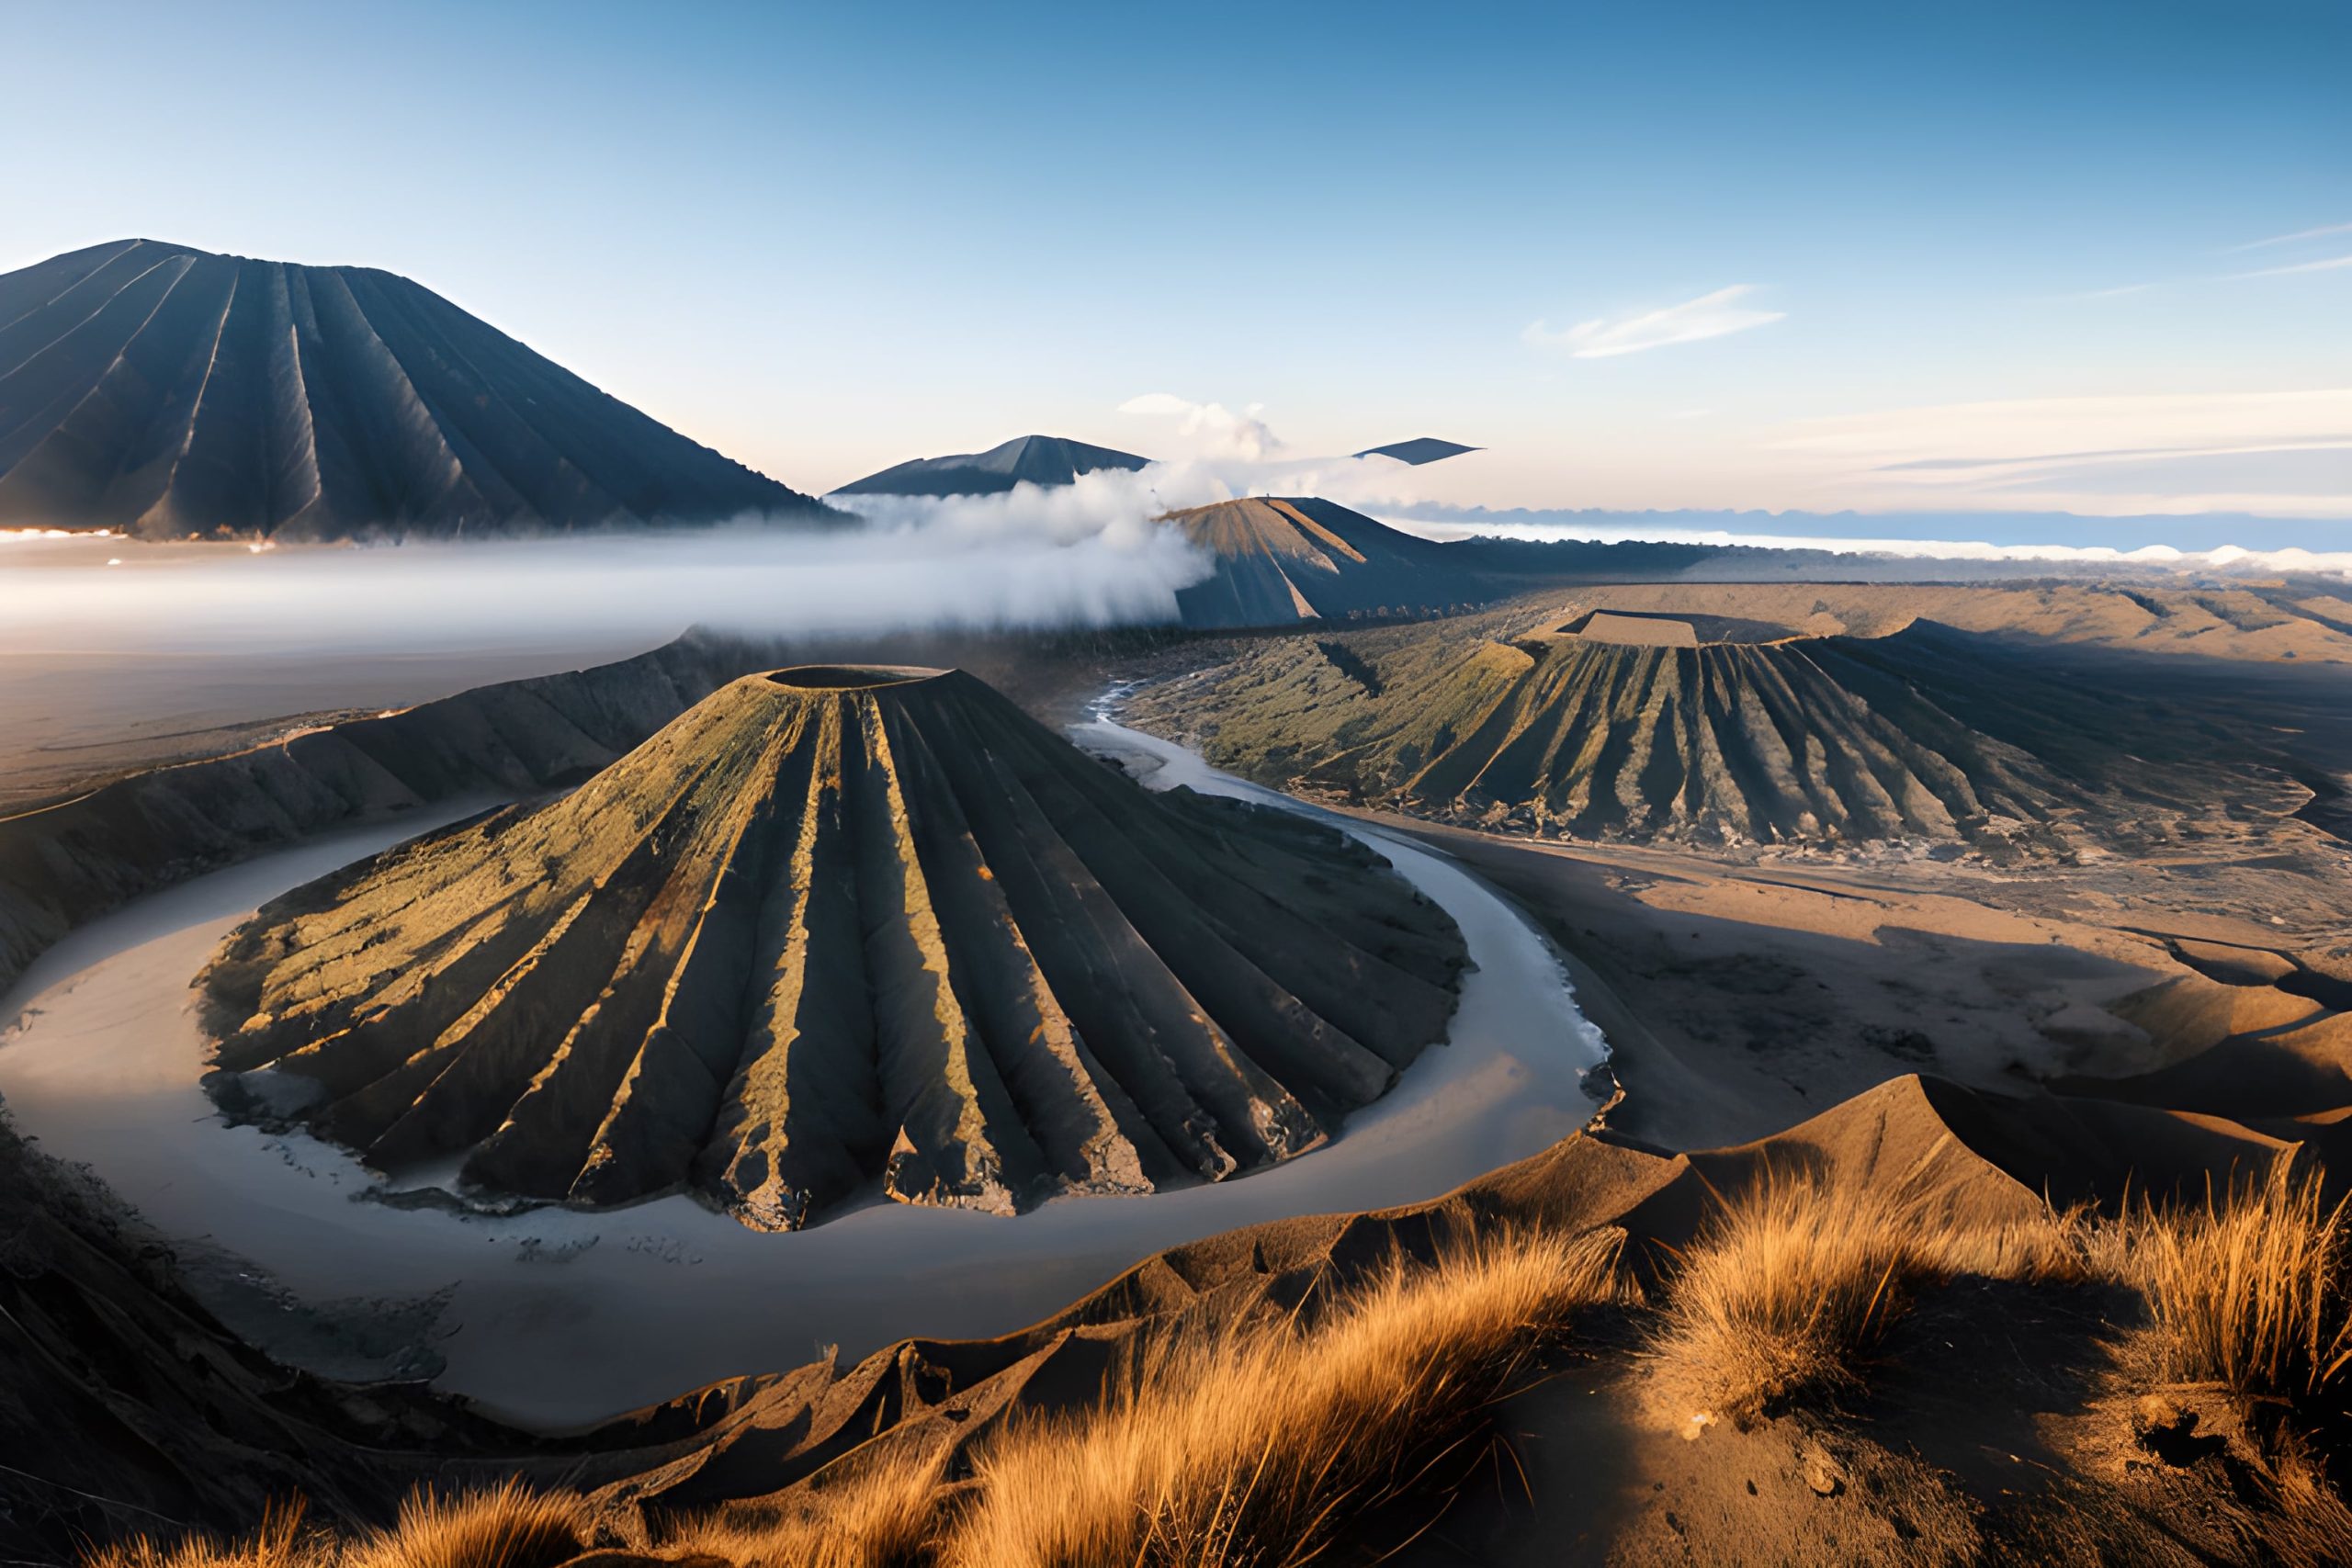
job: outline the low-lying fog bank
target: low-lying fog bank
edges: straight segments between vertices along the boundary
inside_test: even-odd
[[[57,649],[293,651],[327,645],[345,652],[571,642],[590,638],[664,639],[693,625],[750,634],[1101,626],[1173,617],[1175,590],[1204,575],[1205,565],[1177,535],[1145,524],[1140,506],[1068,533],[1045,517],[1010,512],[984,526],[956,512],[819,533],[755,525],[356,547],[206,544],[150,545],[105,536],[13,537],[0,546],[0,653]]]
[[[1018,1219],[874,1201],[799,1234],[757,1234],[681,1196],[600,1215],[555,1209],[497,1218],[353,1201],[379,1183],[345,1153],[313,1139],[221,1126],[197,1084],[206,1055],[188,984],[229,930],[263,900],[427,825],[414,821],[311,842],[181,886],[78,931],[41,958],[4,1007],[15,1021],[0,1038],[0,1092],[17,1123],[50,1156],[85,1163],[164,1235],[247,1258],[300,1303],[404,1303],[446,1291],[435,1348],[445,1363],[438,1384],[534,1426],[581,1424],[735,1374],[791,1368],[832,1344],[850,1358],[904,1336],[995,1336],[1031,1322],[1150,1253],[1188,1239],[1277,1216],[1390,1205],[1433,1196],[1574,1131],[1596,1110],[1582,1083],[1605,1047],[1577,1010],[1556,954],[1518,913],[1447,860],[1348,821],[1459,922],[1473,958],[1447,1046],[1430,1051],[1331,1146],[1251,1179],[1145,1198],[1057,1201]],[[1150,781],[1265,799],[1170,743],[1099,722],[1079,734],[1091,748],[1121,753]],[[236,1322],[280,1354],[340,1369],[304,1312],[256,1325],[248,1286]]]
[[[1099,626],[1174,620],[1177,591],[1207,570],[1182,538],[1144,524],[1145,496],[1069,517],[1052,506],[936,509],[827,534],[747,527],[364,547],[151,544],[99,536],[0,535],[0,812],[74,788],[115,770],[273,739],[267,722],[305,714],[404,707],[479,685],[617,660],[669,641],[688,628],[792,636]]]

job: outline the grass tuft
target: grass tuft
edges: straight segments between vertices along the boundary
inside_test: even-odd
[[[534,1492],[514,1477],[496,1486],[439,1495],[419,1487],[403,1501],[394,1527],[361,1539],[345,1552],[340,1568],[553,1568],[583,1550],[584,1523],[581,1501],[572,1495]]]
[[[2327,1205],[2316,1173],[2296,1176],[2291,1156],[2281,1154],[2264,1173],[2232,1181],[2219,1197],[2210,1187],[2202,1205],[2155,1206],[2143,1198],[2099,1237],[2100,1260],[2115,1277],[2141,1291],[2150,1314],[2151,1375],[2178,1382],[2220,1382],[2245,1397],[2305,1401],[2340,1393],[2352,1377],[2352,1234],[2345,1201]]]
[[[254,1535],[234,1540],[197,1533],[165,1544],[145,1537],[107,1546],[85,1560],[85,1568],[554,1568],[583,1551],[583,1504],[576,1495],[536,1493],[513,1477],[494,1487],[442,1495],[418,1489],[402,1503],[395,1526],[346,1540],[304,1529],[302,1503],[271,1505]]]
[[[1918,1249],[1894,1202],[1870,1190],[1836,1192],[1815,1175],[1766,1170],[1743,1192],[1724,1202],[1678,1260],[1655,1346],[1673,1379],[1696,1404],[1747,1424],[1800,1399],[1835,1400],[1860,1387],[1859,1366],[1883,1334],[1920,1270]]]
[[[198,1532],[166,1542],[144,1534],[104,1545],[84,1559],[84,1568],[332,1568],[338,1552],[334,1537],[304,1528],[304,1504],[300,1499],[269,1504],[255,1532],[236,1540]]]
[[[2084,1214],[2046,1212],[2018,1221],[1963,1224],[1936,1213],[1914,1196],[1865,1184],[1832,1185],[1823,1175],[1768,1168],[1718,1209],[1674,1264],[1654,1344],[1668,1385],[1697,1408],[1745,1425],[1799,1403],[1835,1404],[1862,1388],[1862,1372],[1890,1325],[1905,1311],[1916,1290],[1966,1275],[2043,1283],[2075,1282],[2086,1277]]]
[[[947,1568],[1112,1563],[1126,1568],[1286,1568],[1317,1556],[1350,1517],[1396,1495],[1474,1435],[1483,1412],[1529,1373],[1535,1352],[1577,1307],[1614,1297],[1619,1232],[1566,1240],[1537,1234],[1463,1245],[1423,1269],[1397,1263],[1329,1308],[1310,1328],[1278,1321],[1171,1339],[1148,1353],[1128,1389],[1084,1414],[1012,1427],[978,1459],[973,1504],[941,1554]]]
[[[894,1455],[894,1463],[853,1462],[831,1467],[805,1498],[764,1508],[733,1508],[679,1520],[666,1531],[658,1551],[665,1558],[715,1557],[741,1568],[919,1568],[932,1562],[950,1518],[943,1488],[945,1450],[915,1460]]]

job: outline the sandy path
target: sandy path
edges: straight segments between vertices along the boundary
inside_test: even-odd
[[[75,933],[41,959],[0,1008],[0,1092],[17,1124],[52,1156],[86,1163],[166,1237],[208,1241],[255,1265],[302,1303],[404,1300],[447,1292],[439,1320],[440,1386],[534,1426],[582,1424],[730,1375],[791,1368],[834,1344],[849,1358],[907,1336],[978,1337],[1023,1327],[1157,1249],[1266,1218],[1418,1201],[1556,1141],[1591,1114],[1579,1078],[1603,1051],[1598,1032],[1578,1014],[1555,953],[1517,911],[1443,858],[1350,822],[1461,924],[1473,959],[1448,1047],[1431,1050],[1329,1148],[1251,1179],[1140,1199],[1064,1199],[1015,1220],[875,1201],[794,1235],[755,1234],[679,1196],[600,1215],[554,1210],[495,1218],[353,1201],[381,1183],[339,1150],[308,1137],[222,1127],[196,1084],[205,1055],[187,984],[228,931],[265,899],[424,827],[418,820],[307,843],[156,896]],[[1266,792],[1216,773],[1174,745],[1097,722],[1080,739],[1122,753],[1153,782],[1261,798]],[[290,1313],[267,1345],[299,1361],[318,1340]]]

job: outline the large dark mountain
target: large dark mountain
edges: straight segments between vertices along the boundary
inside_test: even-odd
[[[1496,596],[1493,586],[1465,565],[1464,551],[1413,536],[1326,500],[1252,497],[1171,513],[1161,518],[1216,559],[1213,575],[1176,594],[1183,625],[1203,628],[1272,626],[1307,620],[1418,615],[1461,608]]]
[[[105,528],[153,537],[218,536],[303,539],[497,533],[711,521],[754,514],[822,519],[829,509],[639,412],[417,284],[373,268],[309,266],[220,255],[143,239],[77,250],[0,277],[0,525]]]
[[[800,668],[743,678],[719,690],[571,795],[417,841],[288,895],[239,931],[209,975],[224,1095],[269,1065],[314,1085],[306,1120],[386,1166],[464,1153],[469,1179],[499,1192],[606,1205],[691,1185],[757,1227],[796,1227],[875,1178],[899,1200],[1010,1212],[1058,1191],[1136,1192],[1262,1168],[1315,1146],[1444,1031],[1464,945],[1451,920],[1351,840],[1283,814],[1141,788],[1080,752],[980,682],[956,671]]]
[[[1032,434],[1012,439],[986,452],[910,460],[839,488],[832,494],[880,494],[929,496],[1001,493],[1023,481],[1041,486],[1070,485],[1080,475],[1100,469],[1138,470],[1150,460],[1136,455],[1057,437]]]

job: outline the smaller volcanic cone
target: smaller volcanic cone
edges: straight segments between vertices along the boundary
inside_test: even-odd
[[[721,689],[565,798],[512,808],[376,857],[279,899],[234,934],[207,976],[223,1095],[258,1067],[312,1080],[305,1122],[388,1168],[463,1153],[466,1180],[498,1192],[604,1206],[689,1186],[763,1228],[793,1228],[875,1179],[892,1198],[1011,1213],[1059,1191],[1136,1192],[1266,1167],[1315,1146],[1444,1030],[1464,949],[1449,919],[1351,840],[1282,813],[1136,786],[961,671],[808,667],[748,677]]]

